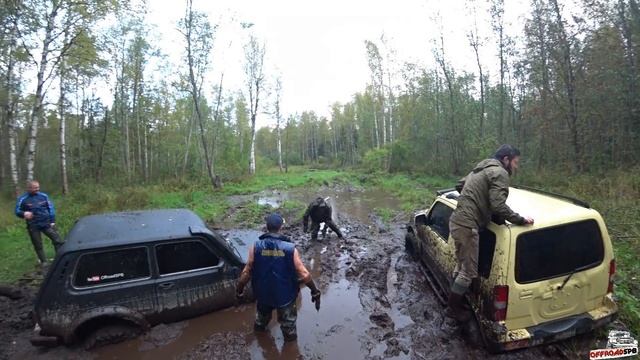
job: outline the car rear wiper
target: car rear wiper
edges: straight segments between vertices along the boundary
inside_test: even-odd
[[[570,272],[563,282],[557,289],[558,290],[562,290],[567,283],[574,274],[580,271],[585,270],[593,266],[593,264],[588,264],[574,269]]]

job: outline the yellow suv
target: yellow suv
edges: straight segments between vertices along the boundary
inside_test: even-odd
[[[607,324],[615,319],[617,308],[613,298],[613,278],[615,271],[615,261],[611,242],[604,221],[598,212],[579,200],[530,188],[511,187],[507,203],[515,212],[535,219],[535,226],[499,225],[493,221],[480,234],[479,258],[478,265],[479,275],[467,297],[480,329],[483,340],[489,351],[498,352],[537,345],[568,338]],[[417,213],[408,228],[405,244],[407,251],[424,264],[428,281],[441,301],[445,304],[456,262],[454,243],[449,234],[449,219],[457,204],[458,192],[452,189],[441,190],[430,208]]]

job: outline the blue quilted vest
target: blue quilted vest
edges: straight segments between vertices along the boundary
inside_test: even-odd
[[[285,241],[286,237],[275,234],[263,234],[254,245],[254,264],[252,272],[252,287],[258,303],[276,308],[281,308],[289,304],[296,299],[299,288],[296,271],[294,266],[293,257],[295,248],[293,244]]]

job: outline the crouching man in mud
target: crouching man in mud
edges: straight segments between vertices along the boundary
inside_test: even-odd
[[[451,217],[449,226],[451,235],[454,241],[457,262],[448,300],[448,307],[445,313],[447,319],[445,332],[451,334],[457,330],[455,325],[461,325],[470,320],[472,314],[464,302],[464,295],[474,279],[478,278],[479,231],[487,226],[493,216],[507,220],[516,225],[531,225],[535,221],[531,218],[525,218],[514,212],[506,203],[509,192],[509,176],[518,168],[520,157],[520,150],[505,144],[500,147],[492,158],[481,161],[456,187],[460,194],[457,200],[458,204]]]
[[[236,290],[236,297],[241,298],[247,283],[251,280],[253,291],[256,297],[256,316],[253,330],[260,331],[266,331],[268,323],[270,322],[273,310],[277,310],[278,319],[285,341],[293,341],[297,339],[296,324],[297,316],[296,301],[299,290],[299,283],[303,283],[310,289],[312,302],[314,302],[318,311],[320,307],[320,292],[317,288],[309,272],[302,262],[299,253],[293,244],[284,236],[278,233],[284,221],[280,214],[270,214],[265,219],[268,232],[260,236],[258,241],[249,249],[248,260],[240,276]]]
[[[323,239],[326,235],[326,230],[327,226],[333,230],[340,239],[344,238],[341,232],[332,219],[332,209],[328,201],[329,198],[318,197],[310,203],[303,217],[303,229],[305,233],[308,231],[308,220],[311,219],[311,240],[317,240],[318,231],[319,231],[321,223],[325,224],[322,231],[323,233]]]

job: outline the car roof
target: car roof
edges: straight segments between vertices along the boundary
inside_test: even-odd
[[[192,237],[190,228],[206,228],[204,222],[192,211],[185,209],[163,209],[161,210],[150,210],[108,213],[86,216],[78,220],[65,239],[65,244],[61,247],[60,252],[66,252],[148,242],[153,240],[185,238]]]
[[[553,196],[529,190],[510,187],[507,203],[513,210],[523,216],[528,216],[534,219],[536,227],[541,226],[547,226],[566,222],[570,222],[599,216],[597,211],[586,207],[577,205],[570,201]],[[457,200],[446,196],[452,193],[457,194],[457,192],[453,191],[439,196],[440,199],[455,206],[457,205]]]

